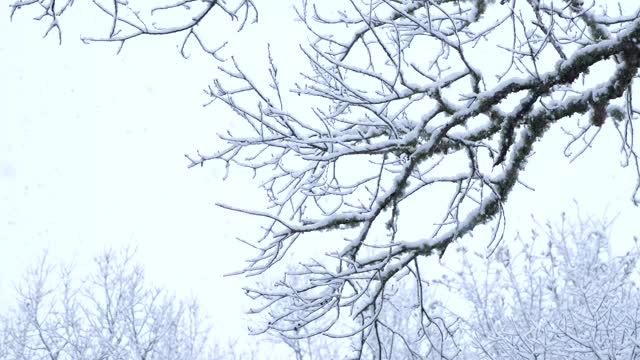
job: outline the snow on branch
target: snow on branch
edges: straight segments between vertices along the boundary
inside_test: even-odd
[[[190,39],[194,39],[203,51],[211,55],[218,60],[223,60],[217,53],[226,45],[226,41],[213,48],[207,45],[205,31],[199,26],[211,17],[215,10],[219,10],[227,15],[234,21],[240,21],[239,30],[243,29],[248,21],[257,22],[258,12],[252,0],[241,0],[230,2],[215,0],[181,0],[169,3],[154,3],[154,7],[140,8],[136,7],[139,3],[122,0],[105,1],[91,0],[98,12],[107,15],[111,20],[108,35],[104,36],[82,36],[81,38],[85,43],[96,42],[112,42],[119,43],[118,53],[127,41],[139,37],[178,34],[185,34],[180,46],[180,52],[183,57],[188,58],[185,48]],[[49,20],[49,26],[45,33],[45,37],[55,28],[61,43],[62,35],[61,19],[74,4],[73,0],[62,1],[58,0],[17,0],[10,4],[12,20],[18,10],[25,8],[33,9],[40,14],[34,18],[39,21]],[[165,24],[156,20],[160,13],[169,13],[164,17],[172,19],[171,23]],[[86,12],[85,16],[93,16]],[[213,40],[219,41],[221,37]]]
[[[639,168],[631,133],[639,111],[631,96],[640,63],[640,9],[620,9],[620,16],[611,16],[605,8],[566,3],[564,7],[544,1],[490,3],[486,1],[379,1],[360,5],[354,2],[333,17],[322,15],[319,4],[304,4],[296,13],[315,39],[302,49],[312,69],[295,84],[291,94],[307,98],[309,113],[296,113],[283,93],[274,61],[269,55],[270,84],[257,83],[234,59],[223,71],[231,78],[227,81],[218,80],[206,91],[213,101],[230,107],[246,125],[246,133],[219,135],[229,146],[216,153],[187,156],[193,166],[212,160],[255,170],[272,206],[268,212],[220,206],[268,219],[269,225],[255,247],[259,252],[240,273],[255,275],[267,271],[303,238],[314,233],[330,231],[331,237],[344,236],[344,248],[328,251],[325,258],[305,260],[273,287],[246,288],[248,295],[263,302],[253,311],[268,314],[269,321],[255,332],[276,331],[292,339],[317,334],[370,336],[385,302],[385,289],[420,257],[443,253],[454,241],[484,224],[493,224],[493,243],[500,240],[505,218],[503,205],[520,179],[535,146],[551,127],[576,122],[568,148],[592,141],[591,132],[609,124],[620,131],[624,159]],[[398,226],[402,207],[410,199],[421,198],[432,207],[441,207],[441,219],[425,218],[424,228],[433,231],[418,238]],[[428,202],[447,188],[451,194],[448,202]],[[636,187],[632,201],[639,203]]]

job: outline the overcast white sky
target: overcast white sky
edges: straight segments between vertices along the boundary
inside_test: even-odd
[[[183,154],[216,147],[215,133],[233,125],[233,114],[201,106],[206,100],[201,89],[212,80],[214,63],[201,56],[184,61],[176,50],[177,39],[148,39],[131,43],[117,56],[112,46],[101,44],[85,45],[80,42],[78,27],[92,22],[64,24],[63,45],[59,46],[54,35],[43,40],[44,26],[21,14],[10,24],[7,6],[0,9],[0,310],[12,299],[11,282],[18,280],[25,266],[48,248],[54,257],[72,259],[85,264],[102,248],[135,242],[150,279],[184,295],[194,292],[214,319],[228,333],[243,333],[247,327],[239,318],[245,300],[239,287],[245,280],[238,277],[224,279],[221,274],[240,268],[251,253],[232,238],[252,234],[251,219],[222,211],[214,203],[252,204],[257,195],[256,185],[236,171],[225,183],[220,179],[224,169],[219,163],[191,170]],[[633,170],[619,168],[619,146],[612,128],[607,127],[591,151],[570,165],[561,153],[566,139],[558,133],[549,134],[537,148],[538,152],[525,172],[524,180],[536,189],[534,193],[519,187],[510,197],[508,205],[508,235],[530,226],[530,213],[542,220],[556,219],[563,209],[572,214],[574,198],[579,201],[582,213],[613,216],[620,212],[614,231],[616,251],[624,251],[639,228],[640,211],[629,201],[635,182]],[[261,24],[246,35],[253,38],[250,48],[237,48],[241,62],[265,56],[264,40],[270,39],[281,68],[295,68],[301,59],[286,60],[297,48],[297,41],[303,38],[291,21],[292,12],[263,9]]]

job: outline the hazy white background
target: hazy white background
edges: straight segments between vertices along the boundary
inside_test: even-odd
[[[80,3],[63,21],[63,46],[58,45],[57,34],[41,39],[47,25],[30,20],[31,14],[18,12],[13,23],[9,23],[9,7],[0,8],[0,311],[13,299],[12,283],[19,280],[24,268],[48,248],[53,258],[74,260],[83,267],[89,264],[93,255],[107,247],[136,243],[150,280],[182,295],[197,294],[214,321],[217,330],[229,334],[245,334],[247,324],[241,319],[242,309],[248,306],[239,286],[253,282],[240,277],[222,278],[223,274],[243,267],[243,259],[253,254],[235,241],[233,237],[255,234],[252,219],[215,208],[214,202],[262,206],[261,194],[246,172],[236,171],[223,183],[224,166],[211,163],[203,168],[188,169],[184,153],[194,154],[197,149],[213,151],[219,143],[214,135],[234,126],[235,117],[220,107],[202,108],[207,99],[201,90],[214,79],[216,63],[191,46],[192,59],[183,60],[175,48],[181,37],[138,39],[127,44],[119,56],[111,44],[84,45],[79,39],[80,33],[107,34],[108,27],[103,18],[82,18]],[[567,139],[558,132],[550,133],[539,146],[522,179],[537,190],[532,192],[520,187],[509,197],[507,241],[518,230],[529,231],[531,213],[541,220],[556,219],[564,209],[573,216],[574,199],[579,202],[582,213],[610,217],[620,213],[613,232],[615,252],[623,252],[631,244],[632,234],[640,234],[640,212],[629,200],[636,180],[632,168],[620,169],[619,143],[614,128],[606,127],[592,150],[570,165],[561,152]],[[255,74],[266,73],[266,41],[270,41],[284,77],[283,85],[297,73],[303,57],[297,56],[297,43],[306,39],[301,25],[292,22],[293,13],[284,1],[280,5],[262,3],[260,22],[241,35],[241,42],[223,54],[237,53],[239,61]],[[235,36],[235,28],[211,34],[212,40]],[[489,241],[480,235],[474,241]]]

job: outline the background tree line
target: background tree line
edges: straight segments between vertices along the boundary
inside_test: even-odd
[[[528,236],[520,235],[513,241],[500,245],[492,257],[471,251],[462,245],[457,246],[458,260],[441,263],[439,276],[423,280],[420,287],[412,281],[399,281],[385,294],[386,306],[381,311],[379,324],[373,328],[378,334],[365,340],[363,354],[365,358],[394,359],[640,359],[640,295],[638,289],[640,249],[637,245],[623,256],[612,256],[609,235],[612,224],[590,218],[567,219],[563,214],[559,222],[536,226]],[[224,329],[224,324],[213,324],[201,310],[197,298],[179,299],[166,289],[154,286],[145,279],[143,266],[136,262],[134,248],[107,250],[95,257],[92,271],[84,275],[70,263],[52,264],[46,254],[27,269],[23,278],[15,282],[15,300],[12,307],[0,315],[0,359],[49,359],[53,360],[116,359],[128,360],[181,359],[187,360],[212,359],[345,359],[350,345],[349,340],[324,336],[292,338],[273,333],[268,337],[259,337],[252,343],[218,343],[213,334]],[[274,343],[286,345],[274,351]]]

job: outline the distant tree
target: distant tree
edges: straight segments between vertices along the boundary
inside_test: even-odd
[[[463,264],[462,270],[442,279],[439,283],[463,299],[470,310],[463,315],[441,306],[447,316],[459,319],[457,335],[463,359],[640,359],[640,298],[638,262],[640,255],[637,240],[634,248],[623,256],[612,256],[610,245],[610,224],[590,218],[570,222],[564,215],[557,225],[548,224],[532,232],[530,241],[518,236],[517,241],[499,246],[494,257],[482,260],[462,247]]]
[[[619,134],[623,166],[632,165],[638,175],[631,201],[639,205],[640,171],[633,130],[640,111],[633,95],[640,62],[640,10],[634,2],[599,1],[593,4],[572,0],[489,1],[485,0],[370,0],[361,2],[304,2],[297,10],[298,20],[305,24],[312,40],[302,48],[310,69],[285,93],[272,53],[267,53],[269,83],[258,81],[232,57],[222,68],[227,81],[215,80],[207,91],[211,101],[231,108],[243,122],[219,136],[229,145],[213,153],[187,156],[192,168],[216,159],[226,165],[251,169],[256,173],[271,205],[265,211],[218,204],[224,208],[264,219],[264,234],[250,243],[258,253],[240,273],[255,276],[267,272],[303,240],[315,236],[325,242],[325,256],[304,260],[272,286],[246,288],[247,295],[261,302],[255,309],[269,316],[262,326],[254,326],[255,334],[273,330],[291,339],[321,334],[352,339],[352,358],[361,358],[379,332],[390,285],[408,275],[418,285],[425,276],[420,263],[433,254],[441,255],[457,240],[485,224],[491,225],[493,245],[504,229],[504,204],[515,187],[524,185],[519,178],[538,142],[554,127],[569,134],[564,155],[574,160],[588,149],[605,125]],[[114,20],[109,36],[92,40],[124,42],[136,35],[182,32],[201,41],[200,22],[224,2],[189,0],[157,9],[177,11],[185,7],[199,15],[158,31],[147,15],[135,10],[133,2],[115,2],[113,7],[97,6]],[[44,0],[14,3],[14,8],[40,5],[59,30],[58,14],[66,7]],[[221,9],[233,15],[255,9],[248,0]],[[413,228],[404,219],[418,211]],[[345,239],[338,245],[333,239]]]
[[[9,353],[9,341],[10,343],[9,334],[7,320],[4,319],[4,317],[0,316],[0,359],[6,359]]]
[[[35,360],[39,359],[62,360],[111,359],[126,360],[163,360],[256,359],[256,346],[243,344],[240,349],[223,343],[215,343],[209,338],[211,326],[207,317],[201,310],[197,299],[179,300],[164,289],[146,283],[143,267],[134,263],[134,250],[127,249],[120,251],[108,250],[95,258],[95,271],[86,277],[78,276],[78,270],[68,264],[51,265],[45,254],[36,265],[29,268],[22,280],[16,283],[16,305],[0,317],[0,360]]]

